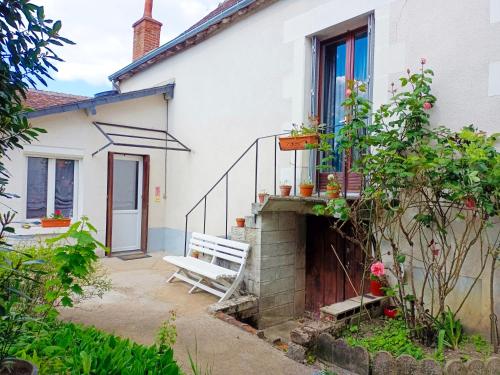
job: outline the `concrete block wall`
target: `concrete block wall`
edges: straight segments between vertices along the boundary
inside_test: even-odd
[[[295,318],[304,314],[305,295],[305,216],[292,212],[264,211],[255,216],[247,217],[245,231],[245,241],[251,244],[251,250],[245,271],[244,282],[245,288],[251,293],[259,297],[259,309],[258,324],[260,329]],[[235,237],[241,238],[241,233],[235,230]]]

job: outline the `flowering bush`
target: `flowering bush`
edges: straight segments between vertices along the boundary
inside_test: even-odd
[[[352,172],[361,174],[366,182],[358,200],[348,202],[344,199],[337,199],[315,208],[317,213],[332,215],[340,219],[333,222],[333,228],[365,251],[368,264],[380,259],[391,259],[389,271],[396,281],[389,295],[394,298],[408,327],[427,343],[435,342],[436,333],[435,320],[446,311],[450,295],[461,280],[464,264],[475,262],[475,273],[468,275],[473,281],[459,297],[452,314],[457,314],[462,308],[490,261],[494,264],[500,252],[500,232],[495,221],[500,211],[500,155],[495,147],[498,135],[489,136],[471,125],[457,131],[441,126],[431,126],[430,114],[437,100],[431,92],[433,72],[424,65],[428,62],[423,57],[419,71],[413,73],[408,69],[406,76],[400,78],[401,88],[391,87],[392,98],[371,115],[371,103],[365,98],[366,86],[359,82],[348,82],[351,95],[345,99],[346,121],[336,138],[336,154],[331,148],[331,142],[322,141],[321,148],[327,155],[325,159],[328,163],[334,155],[351,155],[354,149],[359,157],[353,159]],[[415,276],[416,269],[425,270],[423,279]]]

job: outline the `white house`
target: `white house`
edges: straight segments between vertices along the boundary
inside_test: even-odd
[[[115,91],[68,103],[45,106],[29,114],[32,124],[48,130],[39,140],[13,156],[6,164],[12,175],[9,190],[20,193],[22,198],[5,202],[18,212],[18,222],[33,221],[58,209],[75,218],[84,214],[90,218],[114,253],[131,250],[183,252],[187,215],[199,203],[189,216],[187,231],[205,231],[219,236],[228,233],[236,217],[251,215],[251,205],[260,189],[273,194],[276,185],[285,180],[318,179],[312,151],[290,153],[275,151],[275,136],[289,130],[292,123],[306,122],[309,115],[318,115],[331,131],[342,125],[341,105],[345,80],[354,78],[368,83],[375,106],[388,100],[390,83],[409,68],[414,70],[423,56],[436,74],[433,88],[440,101],[432,113],[433,121],[458,129],[471,123],[488,132],[498,131],[497,119],[500,112],[500,3],[496,0],[370,0],[225,0],[213,12],[178,37],[159,46],[160,23],[152,18],[152,1],[147,0],[143,17],[134,26],[134,61],[110,76]],[[307,286],[294,286],[295,300],[284,303],[288,310],[282,315],[299,314]],[[484,328],[489,324],[486,305],[479,313],[477,326]],[[20,229],[20,234],[45,233],[46,229],[34,226],[29,229]],[[478,291],[479,304],[487,300],[487,281]],[[158,15],[168,28],[168,15]],[[242,154],[242,159],[225,175]]]

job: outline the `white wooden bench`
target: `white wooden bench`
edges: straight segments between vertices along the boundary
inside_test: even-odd
[[[187,256],[166,256],[162,259],[180,268],[166,281],[170,282],[175,278],[179,279],[193,285],[189,292],[192,293],[197,289],[201,289],[220,297],[220,302],[229,299],[233,294],[237,294],[237,288],[241,282],[250,246],[249,244],[225,239],[199,233],[192,233],[189,245],[189,250]],[[192,252],[197,252],[201,258],[195,258]]]

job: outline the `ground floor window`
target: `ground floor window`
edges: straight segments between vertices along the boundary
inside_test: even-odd
[[[26,218],[31,219],[39,218],[52,215],[55,211],[59,211],[66,217],[73,217],[76,215],[77,197],[77,179],[78,161],[66,159],[62,159],[39,157],[28,157],[27,186],[27,196]]]

